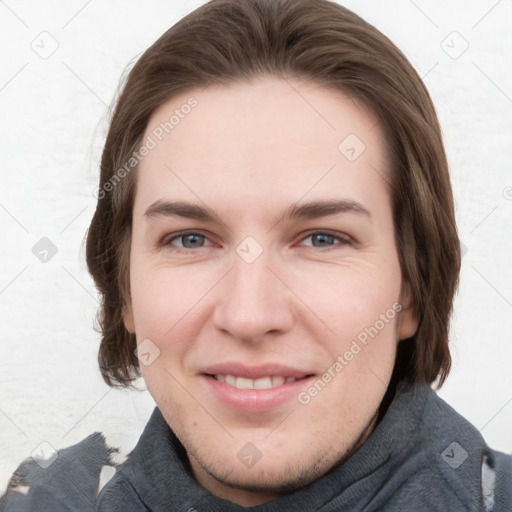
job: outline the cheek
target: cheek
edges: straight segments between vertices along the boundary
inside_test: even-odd
[[[339,339],[346,339],[357,335],[358,331],[376,323],[381,315],[391,308],[398,302],[400,294],[400,272],[398,263],[384,266],[381,262],[373,264],[358,264],[336,267],[327,272],[322,268],[317,275],[313,272],[294,277],[295,285],[294,290],[308,308],[327,324]]]
[[[137,333],[137,337],[150,337],[162,332],[165,328],[163,324],[166,317],[165,312],[172,311],[173,304],[168,302],[172,299],[172,294],[161,282],[156,279],[151,279],[147,273],[143,273],[133,280],[131,288],[132,292],[132,305]]]
[[[402,306],[399,304],[400,282],[398,267],[387,266],[382,271],[378,265],[373,273],[366,269],[359,272],[348,272],[342,277],[331,281],[322,301],[318,300],[315,306],[319,312],[330,312],[329,316],[324,318],[331,331],[331,335],[324,339],[329,341],[324,343],[330,355],[340,364],[330,372],[342,376],[332,388],[348,386],[353,389],[354,383],[363,394],[368,386],[379,386],[386,381],[393,367],[396,350],[396,331],[397,319]]]
[[[195,273],[186,269],[156,267],[152,268],[140,266],[136,270],[132,284],[132,305],[137,339],[139,343],[146,338],[150,339],[158,348],[162,354],[172,355],[172,362],[180,362],[184,354],[191,346],[191,342],[197,335],[200,324],[197,316],[204,313],[201,307],[201,300],[212,286],[207,284],[212,280],[205,275],[199,276]],[[147,371],[153,371],[153,367]]]
[[[167,330],[172,327],[173,321],[183,307],[187,300],[187,296],[191,294],[190,287],[186,285],[186,280],[182,277],[186,272],[181,272],[177,269],[166,269],[159,265],[153,265],[151,259],[141,256],[132,260],[131,279],[132,304],[137,326],[141,335],[144,327],[150,327],[152,331],[160,331],[161,335],[166,332],[161,332],[166,326]]]

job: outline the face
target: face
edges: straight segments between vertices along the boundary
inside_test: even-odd
[[[408,297],[403,294],[388,185],[389,173],[384,134],[375,117],[362,105],[347,96],[307,82],[266,77],[253,82],[194,90],[173,98],[155,111],[144,134],[157,142],[139,164],[134,206],[130,269],[131,303],[124,322],[142,348],[141,370],[149,390],[165,418],[186,449],[195,479],[212,493],[245,506],[261,503],[312,482],[355,451],[374,429],[377,412],[392,374],[398,340],[412,336],[418,326]],[[172,131],[166,124],[174,113]]]

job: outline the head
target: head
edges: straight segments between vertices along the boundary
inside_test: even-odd
[[[375,28],[345,8],[324,0],[211,0],[173,26],[142,55],[129,74],[115,107],[102,157],[98,204],[87,236],[87,264],[102,297],[99,367],[109,386],[130,386],[141,374],[164,417],[184,445],[196,480],[214,493],[242,504],[256,504],[309,483],[358,450],[383,415],[400,379],[441,387],[451,367],[448,343],[449,321],[460,268],[460,254],[448,168],[435,110],[424,84],[401,52]]]

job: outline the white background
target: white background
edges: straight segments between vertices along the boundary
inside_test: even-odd
[[[116,0],[52,2],[8,0],[0,3],[0,104],[1,156],[0,221],[2,240],[0,283],[0,302],[2,314],[0,373],[0,489],[13,471],[43,440],[58,448],[74,444],[96,430],[106,432],[109,443],[129,451],[135,444],[154,406],[148,392],[111,391],[102,381],[95,361],[100,337],[92,328],[98,298],[86,268],[81,244],[96,204],[92,192],[97,185],[98,165],[106,128],[106,106],[112,103],[123,68],[175,22],[203,2],[158,0],[142,2]],[[406,54],[425,81],[438,110],[450,162],[460,234],[467,251],[463,258],[460,289],[456,301],[451,336],[454,367],[439,395],[478,428],[492,448],[512,453],[512,237],[512,76],[510,62],[512,51],[512,0],[444,1],[411,0],[342,2],[379,28]],[[46,264],[36,259],[31,248],[43,237],[48,237],[59,250]],[[59,44],[55,52],[44,60],[30,46]]]

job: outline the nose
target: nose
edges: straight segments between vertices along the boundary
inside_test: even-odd
[[[216,328],[238,340],[245,342],[257,342],[269,337],[276,336],[290,330],[293,324],[293,306],[292,301],[293,295],[276,269],[272,269],[264,252],[256,261],[249,263],[235,253],[233,268],[222,281],[222,285],[218,290],[218,300],[213,315],[213,322]]]

